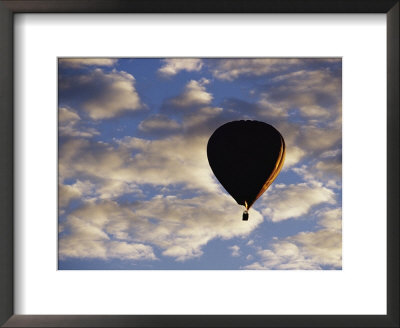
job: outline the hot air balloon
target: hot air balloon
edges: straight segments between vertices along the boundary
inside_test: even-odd
[[[219,127],[211,136],[208,142],[207,149],[208,160],[213,173],[221,184],[237,203],[244,206],[243,220],[248,220],[248,211],[257,199],[263,194],[276,178],[283,166],[285,154],[285,143],[281,134],[272,126],[264,122],[247,120],[229,122]]]

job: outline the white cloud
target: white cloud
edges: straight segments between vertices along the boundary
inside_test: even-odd
[[[210,69],[215,77],[222,80],[226,80],[231,81],[238,78],[243,75],[250,75],[257,76],[264,75],[270,73],[288,69],[289,66],[293,65],[297,65],[302,63],[301,59],[265,59],[259,58],[257,59],[224,59],[216,61],[216,64],[210,67]]]
[[[236,245],[232,245],[234,246],[227,247],[232,251],[231,256],[235,257],[239,257],[240,255],[240,247]]]
[[[126,169],[121,168],[120,172],[128,181],[132,179],[140,184],[147,183],[166,186],[180,183],[191,189],[197,189],[201,191],[218,191],[218,186],[214,181],[212,172],[209,166],[206,154],[207,137],[176,136],[165,139],[149,141],[149,142],[135,138],[136,139],[127,138],[120,142],[120,150],[129,152],[134,149],[142,151],[136,155],[125,163]]]
[[[92,177],[117,178],[115,171],[124,165],[124,159],[128,159],[126,154],[123,158],[121,153],[111,150],[110,146],[101,142],[94,142],[84,139],[70,139],[63,144],[60,150],[59,157],[59,175],[62,180],[68,177],[73,178],[83,176],[89,179]]]
[[[142,121],[139,125],[139,130],[143,132],[154,133],[156,134],[160,132],[171,132],[180,130],[181,127],[179,123],[165,115],[158,114],[156,115],[150,116],[150,117]]]
[[[218,117],[223,111],[223,109],[219,107],[213,107],[205,106],[207,107],[202,107],[200,108],[196,111],[189,114],[184,117],[183,124],[186,129],[191,129],[197,126],[198,127],[207,127],[207,123],[214,118]]]
[[[89,202],[83,207],[69,214],[66,222],[62,223],[63,227],[63,231],[69,231],[69,233],[59,237],[59,254],[61,258],[96,258],[109,259],[114,258],[130,260],[152,260],[157,259],[151,247],[139,242],[123,240],[127,235],[123,228],[128,227],[128,223],[122,220],[129,219],[130,211],[122,208],[115,203],[111,202],[106,203],[96,204]]]
[[[258,203],[261,203],[260,207],[267,203],[269,205],[262,210],[262,214],[266,216],[273,222],[277,222],[293,218],[298,218],[308,213],[313,206],[324,203],[335,204],[335,195],[333,191],[315,182],[313,183],[305,183],[286,185],[274,185],[274,187],[267,191],[267,195],[263,198],[258,199]]]
[[[100,133],[99,131],[93,128],[80,129],[76,129],[74,125],[74,124],[71,123],[63,126],[59,125],[59,135],[61,136],[76,137],[84,137],[90,138],[96,135],[99,135]]]
[[[292,166],[298,163],[306,154],[306,152],[302,149],[296,146],[292,146],[294,147],[287,147],[286,150],[286,154],[285,156],[283,170],[287,169]]]
[[[317,156],[321,156],[321,160],[324,162],[330,161],[339,162],[341,161],[341,154],[337,147],[340,147],[341,139],[342,137],[341,128],[331,127],[332,126],[318,127],[312,125],[287,122],[281,122],[278,120],[274,125],[280,132],[284,138],[286,147],[286,156],[283,170],[296,166],[301,160],[310,159],[314,160]]]
[[[74,199],[79,199],[89,195],[93,195],[94,191],[94,185],[88,181],[82,181],[78,180],[73,184],[69,185],[59,184],[58,193],[59,206],[61,210],[62,209],[68,206],[69,202]]]
[[[149,260],[155,260],[156,258],[151,247],[143,244],[135,244],[124,242],[111,241],[109,245],[108,250],[108,257],[113,258],[133,260],[140,260],[144,259]]]
[[[118,59],[106,58],[59,58],[59,63],[64,66],[72,67],[73,68],[78,68],[86,66],[112,66],[116,64],[117,60]]]
[[[329,150],[324,152],[320,155],[322,158],[329,158],[339,156],[337,155],[341,154],[341,149],[337,149],[333,150]]]
[[[264,120],[268,123],[272,124],[281,133],[284,138],[286,147],[286,153],[283,171],[296,165],[304,160],[313,159],[321,153],[325,153],[332,150],[336,150],[340,145],[342,135],[341,132],[341,128],[331,127],[332,126],[321,127],[317,127],[309,124],[289,122],[287,120],[277,119],[272,120]],[[340,155],[337,153],[336,157]]]
[[[326,229],[337,231],[341,231],[342,229],[342,209],[340,208],[336,208],[334,209],[330,209],[323,211],[319,214],[320,219],[318,223],[320,225]]]
[[[123,179],[113,178],[105,179],[99,182],[96,187],[96,190],[100,199],[114,199],[122,195],[126,195],[130,194],[140,198],[144,195],[136,183],[128,181],[124,181]]]
[[[289,115],[289,114],[286,107],[281,104],[272,102],[265,97],[263,97],[257,101],[257,105],[259,106],[259,113],[261,117],[265,117],[267,119],[271,118],[286,119]]]
[[[163,64],[163,66],[157,71],[162,75],[168,77],[173,76],[177,74],[182,70],[190,72],[193,71],[200,71],[203,65],[203,63],[201,59],[184,58],[181,58],[177,59],[166,59],[162,60]]]
[[[295,167],[291,169],[306,181],[312,182],[318,179],[321,182],[329,186],[329,185],[338,188],[341,183],[342,169],[342,163],[338,158],[334,159],[330,158],[329,160],[319,161],[313,164],[307,165],[302,165],[299,167]]]
[[[334,75],[329,69],[311,70],[301,70],[281,75],[271,79],[271,84],[263,94],[260,100],[260,104],[272,108],[279,109],[280,116],[294,110],[298,110],[301,115],[308,119],[334,119],[338,116],[341,116],[341,78]]]
[[[136,209],[136,213],[140,216],[148,218],[158,218],[159,222],[151,227],[146,227],[142,230],[138,231],[138,235],[150,242],[164,249],[163,255],[175,257],[178,261],[183,261],[189,258],[200,256],[202,254],[201,247],[214,238],[219,238],[228,239],[240,236],[246,236],[258,226],[263,220],[261,215],[256,210],[251,210],[249,221],[246,222],[241,220],[242,209],[228,195],[220,194],[210,194],[188,199],[180,199],[174,196],[162,196],[156,197],[149,201],[143,203]]]
[[[78,100],[81,104],[82,108],[86,111],[90,118],[95,120],[111,118],[127,111],[136,111],[144,108],[144,107],[135,88],[135,78],[129,73],[122,71],[118,71],[114,69],[110,72],[105,72],[99,67],[84,74],[77,76],[66,77],[61,77],[60,86],[60,95],[61,101],[65,98],[69,100]]]
[[[84,108],[88,111],[90,117],[94,119],[101,119],[114,117],[122,112],[127,110],[134,111],[139,109],[143,106],[140,101],[139,96],[134,86],[135,82],[134,77],[130,74],[122,71],[118,72],[114,70],[110,73],[105,73],[100,70],[96,70],[91,78],[90,83],[99,83],[100,80],[107,87],[103,89],[103,94],[98,94],[98,97],[89,100],[84,104]]]
[[[313,181],[315,180],[315,176],[307,165],[302,165],[299,167],[292,168],[292,172],[293,171],[303,178],[306,181]]]
[[[61,179],[81,177],[81,179],[89,179],[97,183],[99,181],[107,185],[107,194],[111,196],[116,197],[137,185],[148,184],[155,186],[177,186],[181,183],[182,187],[203,192],[218,192],[221,188],[214,178],[206,156],[207,137],[195,137],[175,136],[164,139],[150,141],[144,139],[127,137],[121,140],[117,140],[115,144],[111,144],[79,139],[68,140],[61,146],[59,156],[59,174]],[[98,185],[97,189],[100,193],[103,189]]]
[[[193,106],[206,105],[210,104],[213,98],[211,94],[206,91],[205,85],[210,82],[204,78],[198,81],[192,80],[187,83],[182,94],[176,97],[172,98],[168,100],[168,104],[180,108],[190,107]]]
[[[315,167],[317,170],[331,173],[335,174],[340,177],[341,177],[342,171],[342,163],[340,162],[332,161],[326,162],[328,161],[320,161],[316,163]]]
[[[257,253],[259,260],[245,267],[247,269],[282,269],[305,270],[310,269],[315,270],[324,267],[328,267],[334,269],[341,269],[342,263],[342,245],[341,222],[341,210],[337,208],[320,213],[321,220],[318,222],[323,228],[316,231],[310,232],[301,232],[293,236],[288,237],[281,240],[275,239],[270,248],[261,250]]]
[[[215,238],[229,239],[233,237],[246,236],[258,226],[263,220],[261,215],[255,210],[250,210],[250,219],[246,222],[241,220],[241,208],[232,201],[229,196],[217,194],[200,196],[187,199],[180,199],[174,196],[157,196],[147,201],[137,202],[130,205],[121,205],[115,202],[105,201],[97,203],[89,202],[81,208],[69,214],[63,228],[64,232],[69,229],[70,233],[60,237],[60,255],[66,257],[97,257],[106,259],[116,257],[128,259],[154,259],[155,255],[148,244],[155,245],[161,249],[164,256],[174,257],[177,261],[182,261],[202,255],[202,247]]]
[[[342,136],[341,133],[341,129],[320,128],[312,126],[308,126],[303,128],[300,142],[302,146],[307,149],[314,150],[327,150],[331,149],[334,145],[340,141]]]
[[[60,136],[76,137],[91,137],[101,134],[96,129],[92,128],[84,127],[80,126],[81,118],[76,112],[69,108],[63,107],[59,108],[58,123],[59,121],[58,127],[58,131]]]
[[[76,121],[78,121],[81,119],[79,115],[75,112],[69,108],[65,107],[61,107],[60,109],[59,107],[58,118],[59,123],[68,123]]]
[[[80,190],[74,186],[72,185],[59,185],[58,192],[59,199],[58,197],[59,202],[58,204],[60,208],[65,208],[69,203],[72,199],[76,199],[80,197],[82,195]]]
[[[107,252],[106,243],[109,238],[101,229],[77,217],[69,217],[68,222],[69,235],[63,237],[59,236],[59,255],[61,259],[68,257],[77,257],[100,258],[106,258]]]

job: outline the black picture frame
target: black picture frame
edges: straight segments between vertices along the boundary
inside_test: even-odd
[[[0,203],[0,324],[6,327],[201,327],[370,327],[399,327],[399,162],[399,0],[208,0],[196,1],[174,0],[7,0],[0,0]],[[253,315],[249,316],[201,315],[131,315],[14,315],[13,228],[14,180],[13,75],[13,18],[15,13],[385,13],[387,17],[387,315]]]

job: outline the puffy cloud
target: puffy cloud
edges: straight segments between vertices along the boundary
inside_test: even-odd
[[[74,184],[70,184],[66,185],[66,184],[59,183],[58,190],[58,204],[60,212],[63,213],[65,208],[69,205],[70,201],[74,199],[81,199],[79,200],[89,199],[95,196],[96,192],[95,191],[95,185],[88,180],[84,181],[77,180]]]
[[[328,230],[341,231],[342,229],[342,209],[340,208],[336,208],[332,209],[328,209],[323,211],[319,213],[320,220],[319,220],[318,224]]]
[[[250,261],[254,259],[254,256],[250,254],[249,253],[246,257],[246,260]]]
[[[333,185],[337,188],[341,181],[342,171],[341,151],[336,153],[335,157],[328,157],[328,158],[324,155],[322,160],[315,160],[308,165],[303,164],[299,167],[291,168],[295,172],[305,180],[308,181],[314,181],[317,179],[322,182],[327,183]]]
[[[276,238],[269,249],[263,249],[258,251],[259,260],[245,267],[247,269],[292,269],[297,270],[314,269],[320,269],[327,267],[333,269],[341,269],[342,263],[342,245],[341,222],[341,210],[337,208],[324,211],[319,214],[321,219],[319,223],[323,228],[316,231],[310,232],[301,232],[293,236],[288,237],[281,240]]]
[[[292,166],[298,163],[306,154],[306,152],[302,149],[296,146],[291,146],[293,147],[288,147],[286,148],[286,152],[283,169],[287,169]]]
[[[291,270],[315,270],[320,268],[319,264],[314,262],[313,260],[303,255],[301,249],[294,243],[289,242],[285,241],[280,241],[282,242],[276,243],[272,246],[272,250],[268,249],[257,252],[260,260],[248,265],[243,268],[248,269],[252,269],[257,270],[268,269]]]
[[[193,71],[200,71],[203,66],[203,62],[201,59],[189,58],[184,58],[174,59],[170,58],[172,59],[166,59],[162,60],[163,64],[163,66],[157,71],[163,76],[169,77],[177,74],[182,70],[190,72]]]
[[[114,258],[130,260],[154,260],[156,257],[151,246],[132,240],[127,240],[129,236],[125,230],[129,225],[129,218],[133,215],[130,210],[119,206],[114,202],[104,202],[97,204],[88,201],[84,206],[69,214],[66,221],[63,224],[63,231],[68,231],[68,234],[61,235],[59,241],[59,254],[61,258],[71,257],[74,258],[96,258],[109,259]]]
[[[88,66],[112,66],[116,64],[117,60],[118,59],[108,58],[61,58],[59,59],[59,63],[63,66],[65,66],[73,68],[78,68]]]
[[[240,247],[236,245],[232,245],[234,246],[230,246],[229,249],[233,252],[230,254],[234,257],[239,257],[240,255]]]
[[[192,80],[187,83],[184,89],[183,93],[176,97],[168,99],[164,105],[166,108],[170,107],[175,108],[189,108],[195,106],[199,106],[206,105],[210,104],[213,98],[211,94],[206,91],[205,85],[210,82],[204,78],[198,81]]]
[[[138,183],[149,183],[155,185],[169,185],[184,184],[185,188],[194,189],[201,191],[218,191],[217,185],[213,179],[213,175],[208,163],[206,152],[208,137],[175,136],[166,139],[154,140],[149,142],[135,138],[125,138],[120,143],[120,149],[129,151],[134,150],[141,151],[133,157],[128,165],[128,170],[122,170],[128,180],[133,179]]]
[[[306,126],[302,128],[301,135],[299,142],[304,147],[311,150],[320,150],[324,151],[336,146],[337,144],[341,142],[341,129],[337,129],[321,128],[313,126]]]
[[[121,179],[115,178],[108,178],[106,177],[102,180],[98,181],[96,185],[96,189],[98,196],[98,198],[103,199],[114,199],[122,195],[130,195],[138,197],[143,197],[143,193],[136,183],[129,181],[125,181]]]
[[[164,135],[170,133],[177,132],[181,130],[181,125],[176,121],[172,119],[165,115],[158,114],[149,117],[141,122],[139,125],[139,130],[145,133],[150,133],[154,135]]]
[[[220,188],[215,181],[206,156],[207,137],[174,136],[169,138],[152,141],[138,138],[127,137],[121,140],[117,140],[117,145],[80,139],[69,140],[61,146],[59,157],[59,174],[62,179],[78,177],[88,179],[104,181],[119,181],[115,185],[114,194],[111,189],[112,185],[108,190],[108,194],[118,196],[117,190],[123,193],[126,189],[120,187],[129,184],[149,184],[155,186],[172,186],[182,184],[184,188],[205,192],[209,191],[216,192]]]
[[[273,119],[277,118],[280,119],[284,119],[288,117],[289,115],[287,108],[282,104],[272,102],[264,96],[265,97],[263,97],[257,101],[257,111],[260,116],[265,118],[268,119],[272,118]]]
[[[82,207],[69,214],[62,230],[70,233],[60,236],[60,255],[66,257],[86,257],[138,259],[154,259],[155,255],[148,244],[155,245],[161,249],[164,256],[174,257],[178,261],[183,261],[200,256],[202,252],[202,247],[215,238],[229,239],[233,237],[246,236],[258,226],[263,220],[262,216],[255,210],[250,211],[251,221],[245,222],[241,220],[241,209],[234,205],[231,199],[227,195],[221,194],[213,195],[209,194],[192,198],[180,199],[174,196],[156,196],[147,201],[135,202],[130,205],[122,205],[112,201],[102,201],[98,203],[88,202]]]
[[[260,101],[262,105],[274,108],[279,108],[279,112],[287,112],[298,109],[302,116],[308,118],[334,118],[341,113],[341,76],[336,76],[336,72],[334,72],[326,68],[312,71],[306,70],[301,70],[282,75],[272,78],[271,82],[266,88],[267,90],[262,93],[262,97]]]
[[[58,129],[59,135],[65,137],[65,136],[72,137],[91,137],[101,134],[97,130],[93,128],[83,127],[79,124],[81,120],[80,116],[76,112],[69,108],[65,107],[61,107],[59,110],[59,124]]]
[[[112,241],[108,246],[108,257],[113,258],[133,260],[155,260],[156,258],[151,247],[147,245],[142,244]]]
[[[131,243],[124,241],[112,240],[108,234],[102,230],[102,226],[93,223],[85,217],[69,216],[64,229],[68,229],[69,233],[60,237],[59,242],[59,255],[61,259],[68,258],[93,258],[110,259],[115,258],[129,260],[154,260],[156,257],[151,246],[146,245],[139,243]]]
[[[337,149],[333,150],[329,150],[324,152],[320,155],[322,158],[329,158],[339,156],[337,155],[341,154],[341,149]]]
[[[268,198],[267,202],[268,206],[262,210],[262,214],[268,217],[272,222],[277,222],[293,218],[297,218],[307,214],[313,206],[324,203],[335,204],[335,193],[331,190],[323,186],[319,183],[313,183],[305,183],[285,185],[281,184],[276,185],[268,191]]]
[[[61,107],[60,109],[59,107],[58,119],[59,123],[66,123],[78,121],[81,119],[79,115],[77,113],[70,109],[65,107]]]
[[[99,131],[93,128],[79,129],[76,128],[76,122],[70,122],[70,123],[62,125],[60,123],[58,131],[59,132],[59,136],[63,137],[67,136],[68,137],[79,137],[90,138],[96,135],[100,135]]]
[[[139,197],[143,196],[142,192],[137,185],[133,176],[138,171],[126,172],[130,170],[124,167],[124,160],[131,156],[125,151],[119,151],[101,142],[88,142],[82,139],[73,139],[64,143],[60,150],[59,169],[59,177],[61,182],[68,178],[79,178],[85,181],[86,185],[90,185],[90,188],[80,188],[81,197],[85,199],[114,199],[122,195],[126,195],[131,194]],[[74,186],[81,181],[78,181]]]
[[[183,122],[184,127],[187,133],[192,134],[202,134],[203,131],[211,135],[213,131],[212,129],[216,124],[216,120],[218,123],[218,118],[222,116],[223,112],[223,109],[219,107],[212,107],[206,106],[208,107],[200,107],[197,111],[190,113],[184,117]]]
[[[175,257],[179,261],[183,261],[187,259],[200,256],[202,253],[201,247],[212,239],[217,238],[229,239],[235,237],[248,235],[252,231],[263,221],[262,216],[255,210],[250,211],[251,220],[245,222],[241,220],[241,213],[242,209],[234,203],[228,195],[222,194],[209,194],[187,199],[180,199],[174,196],[162,196],[156,197],[142,204],[136,209],[136,213],[141,216],[148,218],[158,218],[157,223],[138,232],[139,235],[164,249],[163,255]]]
[[[341,136],[342,138],[341,128],[332,127],[328,126],[324,127],[318,127],[311,125],[292,122],[281,122],[278,120],[274,121],[270,120],[269,122],[277,128],[284,138],[286,146],[286,156],[284,169],[295,166],[301,161],[305,159],[314,159],[321,155],[321,161],[326,161],[328,158],[326,154],[330,151],[334,150],[336,151],[341,145]],[[331,155],[330,160],[341,161],[341,154],[339,151],[335,156]]]
[[[335,174],[340,177],[341,177],[342,171],[342,163],[340,162],[332,161],[328,162],[324,161],[320,161],[316,163],[315,167],[318,171],[322,172],[321,171]]]
[[[58,199],[59,203],[58,204],[60,208],[65,208],[69,203],[72,199],[76,199],[80,197],[82,194],[80,190],[76,186],[72,185],[59,185],[58,192]]]
[[[100,228],[93,225],[82,219],[75,217],[69,217],[67,228],[63,223],[63,230],[69,229],[69,234],[63,237],[59,236],[59,255],[61,259],[67,257],[73,257],[106,258],[107,250],[105,244],[109,238]]]
[[[124,161],[127,157],[123,158],[120,153],[111,151],[111,148],[107,148],[107,145],[101,142],[94,142],[83,139],[69,139],[61,146],[59,156],[59,175],[61,179],[70,178],[89,177],[113,177],[113,170],[116,170],[123,165]]]
[[[67,102],[78,101],[89,116],[91,118],[95,120],[111,118],[127,111],[136,111],[144,108],[139,96],[135,88],[135,78],[130,74],[123,71],[118,71],[114,69],[110,72],[105,72],[101,69],[97,68],[81,75],[63,76],[60,77],[60,103]]]
[[[258,76],[288,69],[293,65],[298,65],[302,63],[302,59],[294,59],[259,58],[255,59],[223,59],[212,62],[215,64],[210,64],[210,69],[213,75],[218,79],[232,81],[243,75],[252,76]]]

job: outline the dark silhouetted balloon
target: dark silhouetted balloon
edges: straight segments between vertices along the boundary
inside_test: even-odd
[[[243,221],[248,219],[248,210],[253,204],[264,192],[268,188],[278,175],[283,165],[285,154],[285,145],[284,140],[280,133],[272,126],[266,123],[257,121],[232,121],[221,126],[213,133],[208,142],[207,149],[208,160],[211,168],[214,174],[221,184],[226,190],[236,201],[239,205],[243,205],[246,209],[243,215]]]

